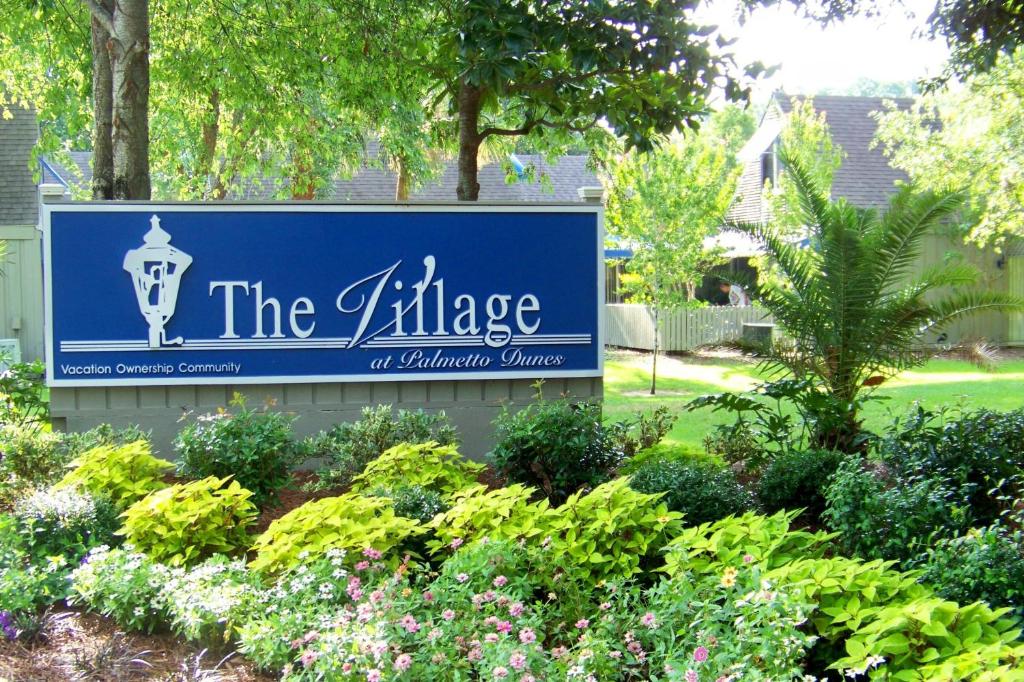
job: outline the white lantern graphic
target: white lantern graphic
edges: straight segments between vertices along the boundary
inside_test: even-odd
[[[166,345],[180,345],[184,341],[182,337],[167,340],[164,326],[174,314],[181,276],[193,261],[192,257],[170,245],[170,235],[160,227],[160,219],[154,214],[150,221],[152,226],[144,238],[144,245],[127,253],[124,259],[123,267],[131,276],[140,311],[149,325],[149,347],[154,349]]]

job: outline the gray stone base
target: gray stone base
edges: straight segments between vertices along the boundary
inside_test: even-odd
[[[51,388],[51,413],[55,430],[83,431],[105,422],[118,427],[137,425],[152,432],[154,449],[165,458],[174,459],[173,438],[184,425],[182,417],[190,413],[202,414],[227,405],[235,391],[247,396],[250,408],[273,400],[274,409],[298,415],[294,425],[297,437],[312,435],[341,422],[358,420],[363,407],[390,403],[397,409],[444,410],[461,435],[463,455],[482,460],[494,443],[494,419],[506,402],[525,407],[535,394],[531,380],[453,380],[422,382],[341,383],[223,386],[167,386],[84,388]],[[577,399],[601,399],[603,395],[603,378],[546,379],[543,387],[544,397],[552,399],[566,393]]]

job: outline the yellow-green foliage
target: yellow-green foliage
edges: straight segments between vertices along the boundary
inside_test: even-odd
[[[379,457],[368,464],[362,473],[353,480],[352,491],[358,491],[377,488],[393,489],[398,487],[417,486],[434,490],[445,495],[451,495],[476,483],[477,476],[485,468],[483,464],[474,463],[462,457],[454,445],[441,446],[434,441],[420,444],[402,443],[388,449]]]
[[[101,446],[88,450],[69,464],[71,470],[55,487],[77,487],[96,495],[109,497],[118,507],[124,509],[153,491],[165,487],[161,477],[175,466],[172,462],[152,457],[150,446],[147,442],[140,440],[121,446]]]
[[[929,590],[918,582],[915,574],[896,571],[891,568],[896,563],[879,560],[865,561],[838,556],[830,558],[800,559],[788,562],[764,574],[766,578],[774,584],[790,585],[799,590],[805,601],[818,605],[811,619],[819,635],[833,641],[857,629],[866,621],[870,621],[880,609],[891,603],[929,596]]]
[[[823,532],[790,531],[790,523],[800,513],[796,511],[780,511],[772,516],[759,515],[751,512],[738,517],[732,516],[714,522],[686,528],[666,547],[666,572],[673,576],[682,571],[708,572],[710,567],[717,564],[737,566],[745,555],[769,568],[778,567],[796,559],[821,556],[831,535]]]
[[[123,515],[125,523],[119,533],[138,549],[156,560],[173,565],[192,565],[215,554],[229,554],[247,547],[250,539],[246,530],[258,516],[258,510],[250,500],[253,493],[228,477],[220,478],[211,476],[200,480],[168,487],[155,491],[131,506]]]
[[[530,499],[537,493],[536,489],[516,484],[490,491],[483,485],[477,484],[454,494],[450,510],[436,516],[429,525],[434,531],[435,539],[427,543],[428,549],[435,554],[461,543],[469,543],[483,537],[512,540],[535,538],[549,534],[549,522],[552,512],[546,499],[531,504]]]
[[[879,610],[872,620],[853,633],[846,642],[847,656],[833,663],[831,667],[844,670],[867,671],[870,680],[984,680],[1005,682],[1024,680],[1024,643],[1019,641],[1020,631],[1012,618],[1008,618],[1009,608],[993,609],[982,603],[961,606],[932,596],[894,605]]]
[[[574,494],[554,512],[549,523],[552,552],[567,559],[581,577],[597,582],[604,579],[626,579],[641,571],[641,560],[658,552],[682,527],[682,514],[670,511],[660,499],[663,494],[645,494],[630,489],[628,477],[621,477],[600,485],[587,495]]]
[[[351,563],[364,559],[363,552],[368,549],[380,552],[390,564],[398,561],[397,551],[408,537],[425,532],[425,528],[413,520],[395,515],[390,499],[349,494],[308,502],[271,523],[270,527],[258,537],[253,547],[257,555],[250,565],[253,570],[275,573],[300,563],[300,554],[306,552],[313,558],[323,555],[329,548],[339,548],[347,551],[346,560]]]

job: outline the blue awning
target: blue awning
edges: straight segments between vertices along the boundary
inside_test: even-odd
[[[633,257],[634,253],[632,249],[626,248],[607,248],[604,252],[605,259],[620,259]]]

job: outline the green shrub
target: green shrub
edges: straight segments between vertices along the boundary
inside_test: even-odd
[[[920,580],[931,586],[938,596],[963,603],[984,601],[994,606],[1011,606],[1019,616],[1024,616],[1024,533],[997,525],[973,530],[964,535],[953,538],[944,538],[933,545],[917,564],[922,571]]]
[[[634,455],[625,460],[620,468],[621,474],[630,475],[646,464],[651,461],[666,462],[679,461],[685,463],[698,463],[721,464],[721,459],[707,454],[704,450],[695,448],[688,445],[676,443],[661,443],[639,451]]]
[[[653,494],[663,493],[662,500],[669,510],[682,513],[685,524],[694,525],[711,521],[749,510],[754,506],[753,496],[737,481],[734,473],[728,467],[706,462],[689,462],[681,459],[667,460],[648,459],[645,464],[635,468],[631,478],[631,487],[638,492]]]
[[[986,524],[995,521],[1006,508],[988,491],[1002,481],[1015,477],[1024,466],[1024,409],[1008,412],[982,410],[963,412],[951,418],[945,412],[933,413],[919,408],[905,419],[896,421],[878,450],[881,458],[901,477],[917,476],[944,479],[949,487],[959,490],[971,505],[972,515],[979,523]],[[1017,494],[1024,492],[1018,486]]]
[[[230,404],[237,408],[237,413],[232,414],[224,410],[200,417],[181,431],[175,439],[175,446],[181,457],[178,468],[180,474],[189,478],[220,477],[233,476],[237,482],[253,493],[253,502],[261,508],[276,501],[278,491],[290,481],[290,469],[303,456],[293,440],[292,423],[296,417],[265,409],[253,410],[246,408],[245,399],[237,393]]]
[[[659,494],[644,494],[631,489],[629,478],[623,477],[602,484],[586,495],[577,492],[552,514],[550,522],[551,552],[565,557],[573,566],[576,575],[592,582],[627,579],[650,568],[663,547],[681,528],[681,514],[670,511]]]
[[[532,539],[547,533],[552,512],[546,499],[536,503],[530,501],[538,491],[516,484],[490,491],[484,485],[478,484],[455,494],[451,501],[451,509],[436,517],[429,525],[434,534],[434,539],[427,542],[427,546],[434,555],[486,537],[490,539],[523,540]]]
[[[131,426],[116,428],[109,424],[101,424],[83,432],[71,432],[60,434],[60,449],[66,454],[68,459],[72,459],[91,449],[101,446],[119,447],[139,441],[150,442],[151,432],[145,431],[138,426]]]
[[[776,456],[765,468],[761,475],[758,490],[758,497],[765,511],[773,513],[783,509],[803,508],[815,516],[819,516],[825,509],[825,491],[831,478],[845,456],[841,453],[827,450],[808,450],[783,452]]]
[[[392,488],[414,486],[435,490],[447,496],[475,484],[478,474],[485,469],[484,465],[471,462],[462,457],[453,445],[442,446],[433,441],[420,444],[402,443],[386,450],[377,458],[368,463],[362,473],[353,479],[351,490],[360,491],[370,488]]]
[[[250,539],[246,531],[259,513],[250,500],[252,493],[228,477],[221,479],[209,478],[168,487],[154,492],[133,505],[123,514],[125,522],[119,533],[131,544],[154,559],[172,565],[192,565],[214,554],[230,554],[247,547]]]
[[[20,533],[18,521],[12,516],[0,514],[0,626],[1,634],[12,640],[18,638],[25,632],[34,630],[38,621],[37,616],[39,610],[64,598],[67,594],[66,559],[60,555],[52,559],[33,556],[25,541],[25,536]]]
[[[552,505],[561,504],[573,493],[585,487],[593,487],[610,479],[623,459],[623,453],[602,425],[601,405],[597,403],[574,403],[566,399],[554,401],[539,400],[518,411],[512,411],[506,406],[495,422],[497,429],[497,443],[490,455],[498,471],[511,481],[538,488],[546,495]]]
[[[380,488],[369,491],[370,496],[391,499],[396,515],[416,520],[424,524],[429,523],[437,514],[445,512],[450,508],[445,499],[441,494],[434,490],[417,485],[411,485],[393,488]]]
[[[45,397],[44,364],[37,360],[29,363],[22,362],[10,363],[0,375],[0,424],[37,425],[49,421],[49,402]],[[6,361],[9,358],[0,358]]]
[[[919,475],[897,478],[884,465],[853,457],[840,464],[825,492],[826,507],[821,517],[830,529],[839,533],[837,541],[845,553],[869,559],[885,559],[906,560],[922,552],[935,539],[954,536],[971,526],[969,495],[943,478],[935,478]]]
[[[169,570],[144,555],[127,549],[111,549],[102,546],[92,550],[80,566],[74,570],[71,576],[71,595],[67,601],[73,605],[82,605],[111,619],[119,626],[128,630],[154,632],[166,619],[162,591]]]
[[[76,564],[92,547],[115,542],[114,534],[119,526],[118,510],[106,497],[98,497],[70,488],[54,490],[41,490],[19,501],[13,512],[29,553],[38,560],[53,556],[63,556],[70,564]]]
[[[271,523],[268,529],[256,539],[253,549],[257,555],[250,565],[253,570],[274,573],[298,564],[304,556],[320,557],[333,547],[347,551],[346,560],[351,564],[367,557],[383,557],[391,564],[396,564],[403,544],[408,538],[426,531],[417,521],[396,515],[391,500],[349,493],[344,495],[308,502]]]
[[[771,459],[774,453],[764,447],[762,440],[747,422],[738,419],[735,423],[716,425],[703,441],[703,446],[707,455],[712,458],[721,460],[731,464],[741,464],[745,470],[754,473],[760,471]]]
[[[0,427],[0,509],[10,509],[17,499],[33,489],[47,486],[57,481],[63,474],[70,458],[61,447],[61,436],[41,429],[35,426],[24,426],[5,424]]]
[[[120,508],[126,508],[151,492],[166,486],[162,480],[163,475],[174,468],[173,463],[153,457],[148,443],[140,440],[123,446],[99,446],[85,452],[70,463],[71,471],[54,487],[78,487],[95,495],[108,497]]]
[[[458,445],[458,434],[443,411],[433,414],[418,410],[414,411],[400,410],[395,415],[391,405],[379,405],[375,407],[363,407],[361,420],[351,423],[343,423],[306,441],[305,446],[310,456],[326,459],[327,465],[318,471],[318,487],[327,488],[347,485],[373,460],[381,456],[385,451],[402,443],[420,443],[435,442],[441,446]]]
[[[658,445],[671,430],[679,415],[670,413],[667,406],[659,406],[649,413],[637,412],[633,418],[612,424],[606,427],[609,439],[615,443],[616,449],[622,452],[624,457],[630,458],[642,451]]]

